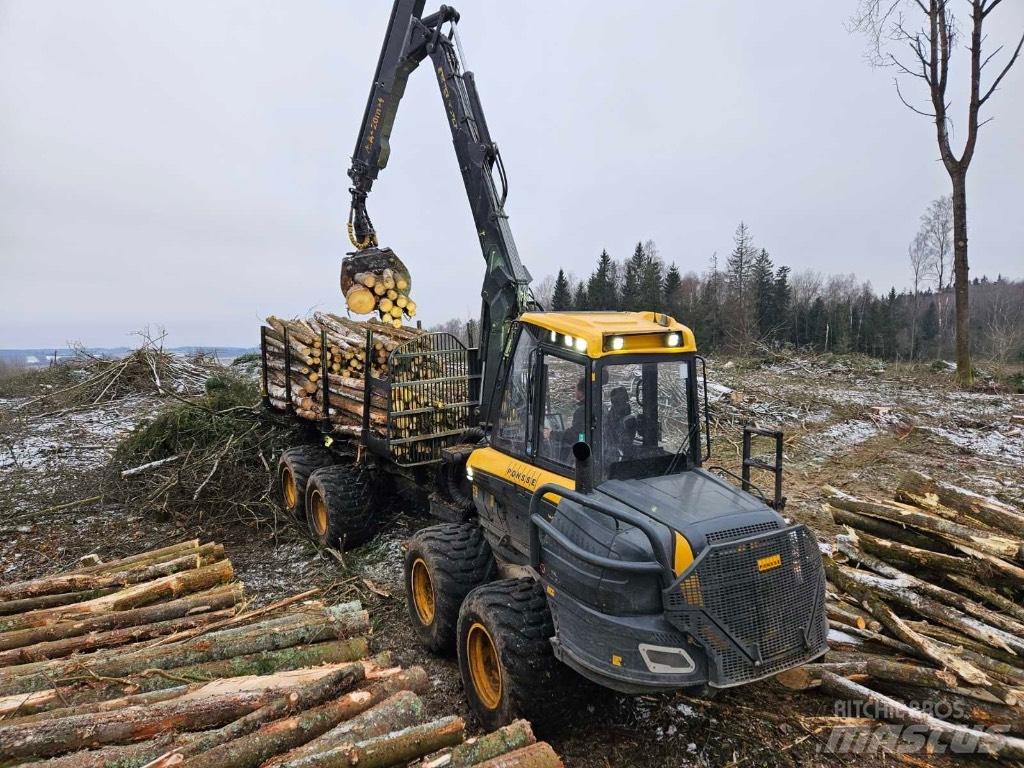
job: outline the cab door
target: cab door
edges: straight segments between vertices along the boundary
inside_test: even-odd
[[[540,342],[545,331],[523,323],[520,327],[508,365],[490,438],[490,447],[474,451],[467,464],[473,473],[474,497],[481,524],[489,531],[492,543],[506,559],[525,563],[528,553],[529,531],[529,506],[533,493],[540,485],[553,481],[572,489],[571,446],[581,434],[589,435],[586,396],[582,401],[584,410],[578,411],[580,403],[575,393],[580,379],[586,376],[587,364],[565,359]]]

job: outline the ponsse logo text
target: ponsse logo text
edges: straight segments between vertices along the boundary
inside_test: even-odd
[[[538,481],[539,475],[532,475],[528,472],[521,469],[513,465],[509,465],[505,471],[505,476],[516,482],[525,484],[531,487],[536,487]]]

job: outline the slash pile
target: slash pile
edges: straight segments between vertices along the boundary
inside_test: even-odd
[[[357,602],[328,607],[301,594],[258,609],[245,609],[243,591],[221,546],[193,540],[112,562],[90,562],[72,572],[0,586],[0,751],[5,765],[28,763],[49,768],[83,768],[186,765],[207,767],[400,766],[430,755],[429,766],[561,766],[548,744],[537,743],[527,722],[520,721],[492,734],[468,740],[460,717],[430,718],[419,695],[429,684],[423,669],[393,667],[387,652],[368,658],[369,617]]]
[[[974,744],[977,750],[999,758],[1021,759],[1024,753],[1024,674],[1024,512],[997,501],[911,471],[902,480],[892,501],[858,498],[826,487],[826,509],[847,532],[837,537],[837,553],[824,559],[828,579],[829,661],[810,665],[779,675],[780,682],[793,689],[816,687],[841,699],[864,704],[866,713],[899,723],[916,725],[948,741]]]
[[[59,364],[74,376],[74,383],[57,388],[19,404],[17,410],[36,404],[64,407],[76,407],[110,402],[141,393],[154,393],[163,397],[169,393],[188,396],[203,393],[206,381],[222,368],[215,359],[198,356],[187,358],[164,350],[159,340],[144,337],[142,345],[121,358],[110,358],[95,355],[80,349],[73,358]]]

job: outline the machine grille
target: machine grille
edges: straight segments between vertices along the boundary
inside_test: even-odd
[[[761,533],[778,530],[778,524],[774,521],[768,521],[760,523],[732,528],[708,533],[706,537],[709,544],[749,537]]]
[[[825,649],[827,628],[823,607],[825,583],[819,550],[812,534],[804,526],[795,526],[756,537],[716,544],[703,554],[693,571],[678,589],[667,594],[667,616],[670,622],[702,642],[713,665],[713,682],[724,687],[764,677],[815,657]]]

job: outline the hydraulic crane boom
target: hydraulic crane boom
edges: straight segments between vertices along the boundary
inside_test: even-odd
[[[438,82],[457,157],[486,264],[483,284],[479,344],[483,367],[480,421],[487,425],[493,420],[490,411],[498,405],[492,402],[509,324],[526,311],[539,308],[530,290],[531,276],[520,260],[503,208],[509,187],[497,145],[491,140],[472,72],[463,71],[456,30],[459,14],[455,9],[444,5],[435,13],[422,18],[424,0],[395,0],[350,167],[352,205],[349,222],[349,234],[357,250],[377,246],[377,236],[366,210],[366,199],[380,170],[386,166],[390,155],[390,134],[410,73],[429,55]],[[500,195],[492,173],[496,166],[501,184]]]

